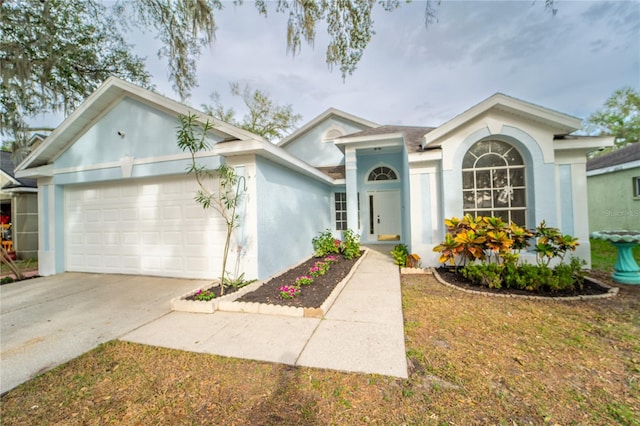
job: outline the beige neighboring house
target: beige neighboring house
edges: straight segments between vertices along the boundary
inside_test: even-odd
[[[606,230],[640,230],[640,143],[634,143],[610,153],[590,159],[587,163],[587,179],[589,214],[589,224],[590,232]]]
[[[4,246],[16,252],[18,259],[36,259],[38,255],[38,208],[37,185],[36,179],[24,178],[16,178],[14,174],[15,166],[11,157],[11,153],[2,151],[0,155],[0,214],[10,226],[3,225],[2,240]],[[41,135],[35,135],[30,142],[35,146],[46,137]]]

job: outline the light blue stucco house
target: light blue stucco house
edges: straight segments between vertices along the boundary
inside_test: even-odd
[[[364,244],[403,242],[423,258],[423,266],[437,265],[437,255],[431,250],[444,238],[443,218],[465,214],[498,215],[531,228],[542,220],[583,241],[577,254],[589,262],[585,153],[612,144],[612,139],[569,136],[581,126],[577,118],[497,93],[438,127],[384,126],[335,109],[327,110],[276,145],[246,131],[210,118],[215,126],[207,135],[213,149],[200,155],[199,162],[213,169],[225,161],[246,179],[246,191],[240,211],[241,225],[234,233],[232,256],[233,272],[244,272],[247,278],[265,279],[312,254],[311,238],[327,228],[337,236],[346,228],[356,231]],[[218,277],[224,232],[221,220],[211,211],[205,211],[194,201],[195,179],[185,173],[190,158],[176,146],[176,132],[181,114],[196,113],[203,122],[208,117],[187,106],[118,79],[110,78],[17,167],[16,176],[38,178],[39,262],[41,276],[69,271],[211,278]]]

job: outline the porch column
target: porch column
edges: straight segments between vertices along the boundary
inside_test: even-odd
[[[356,233],[359,234],[358,223],[358,211],[357,198],[358,194],[357,179],[357,168],[356,149],[354,148],[347,147],[345,151],[345,163],[347,206],[347,227]]]
[[[38,181],[38,213],[39,234],[38,243],[38,258],[39,274],[43,276],[64,272],[64,205],[63,201],[64,197],[64,191],[62,187],[54,184],[52,178],[40,178]]]

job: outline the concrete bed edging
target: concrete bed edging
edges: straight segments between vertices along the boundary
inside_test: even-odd
[[[235,301],[244,295],[257,289],[265,283],[287,271],[295,268],[309,259],[305,259],[284,271],[278,273],[264,280],[256,282],[241,288],[237,291],[209,301],[194,301],[185,299],[200,291],[212,286],[202,286],[171,300],[171,309],[177,311],[199,313],[213,313],[217,310],[227,312],[250,313],[296,317],[317,318],[322,318],[333,304],[339,295],[368,253],[368,249],[364,248],[363,253],[340,283],[339,282],[319,308],[296,307],[253,302],[241,302]]]
[[[534,296],[515,294],[504,294],[492,293],[480,291],[461,288],[445,281],[435,269],[431,267],[433,275],[439,283],[462,292],[490,297],[515,298],[535,300],[573,301],[610,298],[616,296],[619,292],[619,288],[610,286],[600,281],[590,277],[587,277],[591,280],[604,288],[608,289],[607,293],[592,295],[550,297],[542,296]]]
[[[220,283],[213,281],[213,285],[201,286],[171,300],[171,309],[175,311],[201,313],[212,313],[219,309],[220,303],[231,300],[234,300],[249,292],[254,290],[260,286],[263,282],[256,282],[241,288],[237,291],[208,301],[186,300],[189,297],[201,290],[218,287]]]

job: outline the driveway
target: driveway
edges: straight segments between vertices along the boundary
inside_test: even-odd
[[[140,276],[75,273],[64,273],[0,286],[0,393],[4,393],[39,374],[70,360],[94,348],[100,344],[120,337],[170,312],[169,300],[205,283],[205,281]]]

